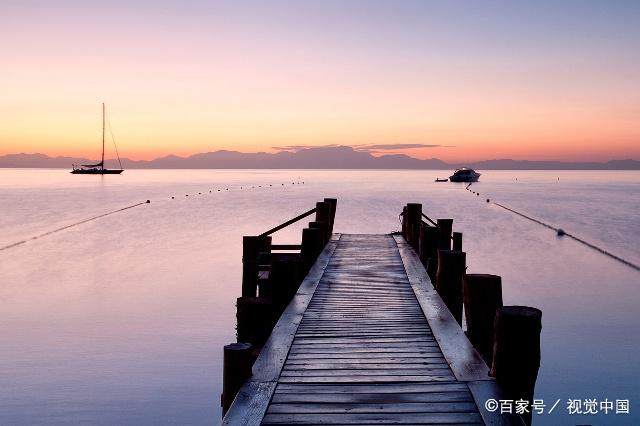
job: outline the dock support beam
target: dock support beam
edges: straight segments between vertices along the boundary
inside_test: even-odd
[[[466,274],[463,278],[463,295],[464,307],[467,329],[467,335],[470,341],[482,356],[486,363],[490,366],[492,362],[494,330],[494,326],[496,311],[503,306],[501,278],[500,276],[488,274]]]
[[[333,233],[334,224],[335,220],[335,216],[337,208],[337,199],[335,198],[324,198],[324,203],[329,203],[330,207],[330,218],[329,231],[329,235],[330,237]]]
[[[241,297],[237,299],[237,340],[240,342],[249,342],[260,348],[267,340],[275,323],[274,308],[271,300],[261,297]]]
[[[462,251],[462,235],[464,235],[460,232],[453,232],[452,235],[452,249],[456,251]]]
[[[235,343],[224,346],[223,354],[223,392],[221,396],[222,413],[225,414],[231,405],[236,395],[243,384],[252,374],[253,355],[252,354],[252,345],[245,343]]]
[[[402,220],[402,234],[403,238],[407,241],[409,240],[408,229],[408,223],[407,208],[405,205],[401,214]]]
[[[323,248],[323,240],[321,230],[317,228],[305,228],[302,233],[301,252],[302,265],[304,276],[308,272]]]
[[[300,283],[300,260],[298,256],[283,256],[275,257],[272,262],[270,278],[273,292],[274,313],[276,318],[280,316],[281,313],[294,296]]]
[[[320,229],[322,229],[323,233],[323,240],[325,244],[331,237],[331,203],[322,201],[324,202],[316,202],[316,213],[315,222],[319,224]]]
[[[408,238],[407,240],[417,253],[419,250],[419,243],[420,229],[422,218],[422,204],[416,203],[408,203],[406,207],[407,227],[407,232]]]
[[[437,219],[437,226],[440,231],[439,244],[438,248],[442,250],[451,250],[452,227],[453,223],[453,219]]]
[[[439,237],[439,231],[437,227],[430,226],[424,223],[423,223],[420,230],[419,257],[427,272],[432,282],[435,282],[435,277],[437,270],[437,253]]]
[[[243,236],[243,252],[242,261],[243,265],[242,288],[242,297],[255,297],[257,293],[258,274],[260,254],[270,252],[271,240],[271,236]]]
[[[497,310],[495,321],[495,333],[491,374],[504,390],[506,397],[513,400],[523,399],[532,402],[534,394],[534,390],[540,363],[540,340],[542,312],[538,309],[525,306],[506,306]],[[525,413],[524,418],[527,423],[531,424],[531,413]]]
[[[438,292],[445,303],[460,326],[462,323],[462,311],[463,307],[462,292],[462,277],[465,271],[466,261],[466,253],[449,250],[438,250],[438,266],[435,283],[435,288]]]
[[[314,222],[309,222],[308,226],[312,229],[319,229],[320,246],[323,247],[327,243],[329,238],[326,231],[328,227],[328,223],[324,222],[312,221]]]

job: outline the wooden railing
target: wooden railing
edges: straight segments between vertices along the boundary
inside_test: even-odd
[[[224,347],[224,357],[223,390],[221,401],[224,415],[244,382],[251,376],[251,366],[270,334],[278,319],[297,291],[302,281],[331,237],[334,225],[337,202],[336,198],[326,198],[322,201],[316,203],[315,207],[256,236],[243,236],[243,247],[242,296],[237,299],[237,342]],[[302,231],[300,244],[272,244],[272,234],[316,213],[315,218]]]
[[[454,219],[438,219],[434,221],[422,212],[422,204],[409,203],[402,209],[402,235],[418,255],[432,281],[433,286],[445,303],[461,327],[464,312],[466,335],[490,368],[491,374],[504,390],[506,398],[513,400],[523,399],[532,402],[540,361],[541,310],[526,306],[503,306],[501,276],[489,274],[466,274],[466,254],[462,249],[462,233],[452,231]],[[524,413],[522,417],[528,425],[531,421],[531,413]]]

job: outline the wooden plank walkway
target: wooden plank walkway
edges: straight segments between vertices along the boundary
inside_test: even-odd
[[[488,376],[488,369],[434,290],[419,260],[402,239],[387,235],[343,235],[335,237],[327,246],[275,328],[254,366],[254,378],[241,389],[223,422],[227,424],[503,424],[509,422],[480,408],[488,397],[499,398],[498,388]]]

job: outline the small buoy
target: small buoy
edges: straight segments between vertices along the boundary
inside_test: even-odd
[[[218,189],[217,191],[220,192],[222,190]]]
[[[173,197],[172,195],[171,199],[175,199],[174,195]]]
[[[213,191],[209,190],[209,194],[210,193]]]
[[[558,228],[557,231],[557,235],[560,236],[564,236],[566,234],[564,230],[562,228]]]
[[[490,201],[489,197],[488,199],[487,197],[486,202],[489,203]]]
[[[481,194],[477,193],[475,194],[478,196]]]
[[[198,192],[199,195],[201,195],[201,192]]]
[[[284,186],[284,183],[280,184],[283,186]]]
[[[150,203],[150,200],[146,200],[146,203]]]
[[[189,197],[189,195],[187,194],[185,194],[185,197]]]

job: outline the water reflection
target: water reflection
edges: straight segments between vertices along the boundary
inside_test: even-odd
[[[1,245],[116,208],[150,199],[150,205],[112,215],[0,253],[1,300],[0,333],[3,337],[0,362],[0,424],[32,423],[153,424],[160,423],[207,424],[218,420],[222,346],[234,339],[234,300],[240,292],[241,235],[257,234],[303,211],[315,201],[329,195],[339,199],[335,231],[383,233],[399,229],[398,212],[407,201],[421,202],[430,217],[454,217],[454,228],[463,232],[470,272],[500,274],[503,278],[505,303],[535,305],[543,310],[542,363],[536,390],[539,398],[631,398],[630,424],[640,419],[633,407],[640,397],[637,379],[640,367],[637,355],[639,339],[640,274],[592,250],[485,202],[487,197],[557,225],[636,262],[640,261],[639,234],[640,176],[638,172],[483,172],[481,181],[472,187],[482,195],[471,195],[462,185],[433,182],[443,171],[155,171],[127,170],[124,175],[98,179],[78,179],[61,170],[0,170]],[[274,243],[297,243],[302,223],[275,234]],[[539,424],[579,423],[583,420],[559,415],[536,419]],[[598,423],[616,423],[614,416],[597,417]],[[279,183],[303,180],[305,185],[283,185]]]

